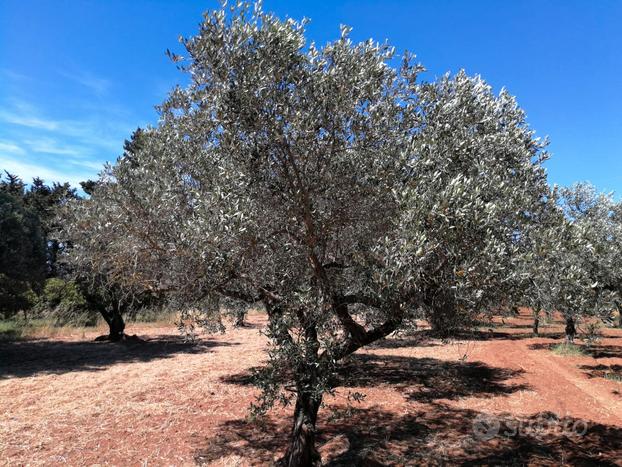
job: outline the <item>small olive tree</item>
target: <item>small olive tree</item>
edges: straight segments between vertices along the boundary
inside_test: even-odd
[[[293,425],[284,463],[293,466],[319,464],[315,443],[315,427],[324,392],[332,391],[335,368],[344,357],[398,329],[413,313],[425,308],[434,320],[437,312],[452,320],[498,303],[513,280],[518,237],[526,234],[533,203],[549,194],[541,164],[545,156],[514,99],[504,91],[497,97],[481,79],[460,74],[431,85],[416,83],[421,67],[405,54],[399,68],[392,67],[393,48],[370,41],[354,45],[345,26],[337,40],[319,48],[305,41],[304,22],[285,21],[245,4],[207,13],[197,36],[183,41],[189,57],[171,55],[190,76],[190,86],[173,90],[162,108],[158,129],[148,130],[141,149],[107,169],[90,201],[81,204],[67,227],[75,263],[85,262],[124,287],[166,294],[185,309],[203,310],[205,325],[220,327],[219,303],[223,299],[253,303],[261,300],[268,314],[269,362],[257,379],[263,389],[257,410],[265,410],[275,402],[295,400]]]

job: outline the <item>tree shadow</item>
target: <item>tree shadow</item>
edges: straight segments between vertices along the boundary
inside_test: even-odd
[[[273,465],[277,459],[284,454],[287,441],[287,424],[283,421],[277,423],[265,417],[263,419],[251,421],[245,420],[237,420],[224,422],[219,427],[217,435],[203,441],[201,447],[195,451],[194,460],[199,465],[204,465],[226,458],[238,457],[252,459],[252,465]]]
[[[403,397],[413,403],[406,412],[396,413],[377,406],[365,408],[349,405],[324,406],[319,413],[318,444],[326,465],[336,466],[433,465],[591,465],[614,466],[622,457],[622,428],[544,412],[527,417],[517,417],[511,414],[496,415],[450,406],[449,400],[472,396],[502,396],[528,387],[523,384],[512,384],[508,381],[519,376],[522,371],[491,367],[479,362],[461,362],[387,355],[355,354],[341,366],[335,377],[334,385],[345,387],[371,387],[389,385],[402,392]],[[204,440],[196,451],[196,462],[202,464],[218,461],[239,461],[252,458],[253,464],[270,465],[283,454],[287,444],[290,422],[287,417],[275,417],[260,422],[232,421],[220,425],[217,436]],[[231,384],[251,384],[250,374],[244,373],[225,379]]]
[[[585,350],[595,358],[622,358],[622,346],[614,345],[593,345]]]
[[[525,384],[505,384],[508,380],[519,377],[525,371],[492,367],[480,362],[449,361],[430,358],[419,358],[400,356],[368,354],[355,354],[341,365],[334,381],[335,386],[348,387],[369,387],[386,385],[404,393],[409,400],[427,402],[439,399],[456,399],[464,397],[483,395],[503,395],[530,388]]]
[[[388,386],[403,393],[410,401],[430,401],[438,399],[453,399],[481,395],[503,395],[530,388],[525,384],[506,384],[507,380],[519,377],[525,371],[492,367],[480,362],[449,361],[425,357],[421,358],[389,355],[367,354],[353,354],[342,362],[332,376],[331,384],[333,387],[358,388]],[[220,378],[225,383],[245,386],[254,384],[254,375],[260,367],[256,367],[244,372]]]
[[[328,461],[329,466],[362,465],[558,465],[565,462],[574,465],[615,465],[622,454],[622,429],[618,427],[589,423],[570,417],[562,418],[553,413],[545,412],[522,418],[505,415],[492,415],[468,409],[460,409],[443,404],[429,404],[421,412],[400,416],[374,408],[365,410],[355,410],[352,416],[344,419],[343,425],[335,424],[323,431],[322,439],[330,439],[342,432],[347,438],[347,448]]]
[[[494,415],[467,409],[456,408],[440,403],[431,403],[424,406],[421,410],[406,414],[398,414],[377,408],[327,407],[320,412],[318,443],[325,465],[332,466],[440,465],[590,465],[615,466],[622,457],[622,428],[590,422],[570,417],[558,417],[555,413],[545,412],[522,418],[504,414]],[[257,423],[238,421],[224,423],[215,437],[206,440],[196,452],[195,459],[200,465],[232,457],[252,459],[253,464],[272,464],[284,451],[287,439],[288,424],[282,420]]]
[[[596,365],[581,365],[579,368],[585,372],[589,378],[602,378],[613,377],[617,378],[622,382],[622,365],[615,364],[609,365],[601,364]]]
[[[478,330],[465,331],[457,333],[453,338],[455,339],[481,341],[498,340],[520,340],[538,338],[561,339],[565,336],[562,332],[544,332],[540,331],[538,335],[533,334],[533,332],[523,332],[515,333],[511,332],[495,331],[492,328],[486,331]],[[506,328],[511,326],[502,326]]]
[[[394,349],[408,347],[433,347],[442,345],[439,340],[430,336],[428,331],[418,331],[408,336],[401,336],[385,338],[377,341],[369,345],[367,348],[372,349]]]
[[[193,354],[209,351],[211,347],[234,345],[238,344],[201,340],[194,343],[187,342],[180,336],[157,336],[143,341],[130,341],[117,343],[86,341],[36,340],[23,340],[8,342],[0,342],[0,379],[11,377],[27,377],[39,374],[60,374],[73,371],[100,371],[116,363],[147,362],[155,359],[168,358],[180,353]]]

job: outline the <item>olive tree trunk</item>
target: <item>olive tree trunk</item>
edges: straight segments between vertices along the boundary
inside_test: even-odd
[[[447,306],[443,307],[435,307],[429,311],[427,319],[430,325],[433,335],[443,338],[448,337],[457,332],[460,328],[460,324],[457,319],[455,308],[451,306]]]
[[[315,446],[316,438],[316,424],[318,411],[322,400],[303,393],[298,395],[295,407],[294,416],[294,421],[290,437],[288,449],[285,455],[283,465],[289,467],[314,467],[321,465],[321,457]]]
[[[115,342],[119,341],[123,338],[125,326],[125,324],[121,313],[114,309],[111,313],[102,314],[109,327],[109,331],[108,340]]]
[[[571,317],[567,317],[566,320],[565,335],[566,333],[566,340],[569,344],[574,342],[574,338],[576,335],[576,329],[574,319]]]
[[[247,312],[244,308],[244,310],[236,310],[235,314],[234,327],[245,327],[246,325],[246,320],[245,322]]]

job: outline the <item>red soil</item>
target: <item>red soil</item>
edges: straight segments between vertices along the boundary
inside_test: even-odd
[[[605,329],[606,337],[593,347],[589,356],[567,357],[554,354],[548,347],[561,341],[562,325],[542,327],[542,337],[532,338],[528,314],[447,344],[421,333],[411,337],[388,339],[346,361],[336,394],[327,398],[319,416],[319,443],[324,462],[335,465],[622,465],[622,385],[612,374],[622,376],[622,330]],[[11,465],[259,465],[270,464],[283,453],[292,407],[276,408],[265,419],[250,421],[248,406],[258,392],[248,382],[248,370],[264,359],[265,340],[258,332],[265,318],[255,314],[250,320],[252,327],[232,330],[225,335],[208,336],[195,346],[183,345],[175,329],[132,326],[130,330],[149,342],[120,344],[79,340],[72,337],[0,343],[0,463]],[[362,402],[347,401],[353,391],[367,395]]]

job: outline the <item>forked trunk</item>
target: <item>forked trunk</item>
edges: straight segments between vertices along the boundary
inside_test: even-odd
[[[289,446],[283,460],[283,466],[292,467],[313,467],[321,465],[321,457],[315,446],[316,424],[318,412],[321,400],[314,399],[308,395],[304,394],[299,394],[296,403],[294,417],[294,424],[291,432]]]

